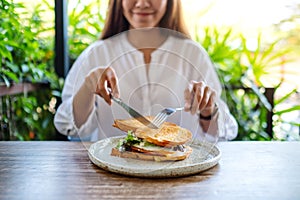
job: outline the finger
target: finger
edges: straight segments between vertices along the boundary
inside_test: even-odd
[[[200,112],[201,106],[205,105],[207,100],[207,96],[205,96],[206,92],[205,94],[205,88],[207,87],[205,83],[202,81],[198,82],[196,82],[194,87],[195,93],[195,97],[197,100],[197,105],[195,102],[194,106],[195,106],[193,110],[193,114],[194,112],[196,113]]]
[[[211,115],[214,111],[215,109],[216,93],[214,91],[210,91],[211,94],[210,95],[206,105],[201,111],[201,114],[205,116]]]
[[[105,101],[106,102],[110,105],[111,105],[111,101],[109,93],[106,88],[107,88],[107,78],[102,77],[99,81],[98,85],[97,94],[102,97]]]
[[[185,111],[189,111],[191,110],[194,97],[194,93],[193,89],[194,85],[196,82],[197,81],[192,81],[194,80],[190,81],[189,85],[188,86],[185,90],[184,97],[185,95]]]
[[[215,110],[216,102],[216,95],[215,91],[211,91],[211,94],[209,100],[207,104],[207,108],[210,109],[211,113],[212,112]]]
[[[111,89],[112,94],[114,97],[118,97],[120,96],[119,94],[119,90],[118,81],[115,71],[111,68],[107,75],[108,87],[112,88]]]
[[[190,90],[190,88],[186,88],[184,91],[184,97],[185,103],[184,107],[185,111],[190,111],[191,107],[192,98],[192,94]]]
[[[109,66],[102,74],[97,85],[97,94],[99,94],[110,106],[111,104],[111,99],[109,93],[107,89],[110,84],[111,84],[110,82],[113,78],[112,79],[113,74],[111,73],[111,69]]]
[[[211,91],[211,93],[207,106],[211,108],[214,108],[216,104],[216,92],[215,91]]]
[[[84,85],[85,84],[90,91],[90,92],[95,93],[97,93],[97,84],[100,77],[101,77],[102,71],[101,69],[97,69],[92,71],[85,77]]]
[[[202,93],[201,100],[199,100],[199,105],[198,109],[201,111],[207,107],[211,94],[210,88],[206,86],[203,88],[201,88],[203,92]]]
[[[191,108],[191,114],[193,114],[197,113],[197,112],[199,109],[199,105],[202,100],[202,89],[201,84],[197,83],[196,85],[195,83],[193,89],[194,95]]]

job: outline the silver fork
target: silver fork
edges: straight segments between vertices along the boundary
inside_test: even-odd
[[[184,109],[184,107],[181,107],[177,108],[165,108],[160,112],[156,115],[152,122],[155,126],[159,127],[165,122],[168,117],[176,112],[176,111],[180,111]]]

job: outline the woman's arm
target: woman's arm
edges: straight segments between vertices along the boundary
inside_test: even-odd
[[[199,113],[199,122],[201,127],[204,132],[215,137],[216,136],[220,137],[224,139],[233,139],[236,137],[238,129],[237,122],[231,114],[226,103],[221,99],[222,89],[221,83],[217,74],[215,67],[208,54],[205,50],[200,44],[195,44],[197,45],[192,45],[189,59],[194,66],[197,66],[197,70],[199,77],[195,79],[198,82],[191,82],[192,87],[190,87],[188,91],[190,96],[188,100],[192,97],[196,96],[193,101],[193,107],[190,113]]]
[[[89,73],[86,77],[82,85],[78,91],[75,95],[73,101],[73,110],[75,125],[79,128],[85,123],[93,109],[94,104],[95,100],[95,95],[99,95],[111,106],[111,100],[107,91],[107,87],[111,88],[111,90],[114,96],[119,96],[116,73],[110,66],[106,68],[97,68]]]
[[[185,91],[185,110],[191,112],[191,114],[198,114],[199,118],[200,124],[204,132],[212,134],[216,134],[218,129],[217,121],[218,117],[218,107],[216,103],[216,92],[202,81],[199,82],[195,81],[191,81],[190,86]]]

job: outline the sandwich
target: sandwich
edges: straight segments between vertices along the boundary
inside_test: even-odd
[[[186,159],[192,152],[192,148],[186,144],[192,139],[192,133],[188,130],[181,127],[173,123],[166,122],[158,129],[152,129],[145,126],[133,118],[123,120],[115,120],[114,124],[113,126],[127,133],[127,137],[121,138],[116,146],[112,148],[111,155],[120,157],[125,158],[130,158],[143,160],[156,161],[177,161]]]

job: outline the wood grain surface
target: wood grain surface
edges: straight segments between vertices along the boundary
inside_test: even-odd
[[[218,165],[211,169],[196,175],[178,178],[158,179],[134,178],[111,173],[103,170],[92,164],[88,157],[87,149],[91,143],[50,141],[44,142],[0,142],[0,200],[24,199],[130,199],[226,199],[230,200],[237,199],[268,199],[272,200],[295,199],[300,199],[300,142],[222,142],[217,145],[223,154]]]

